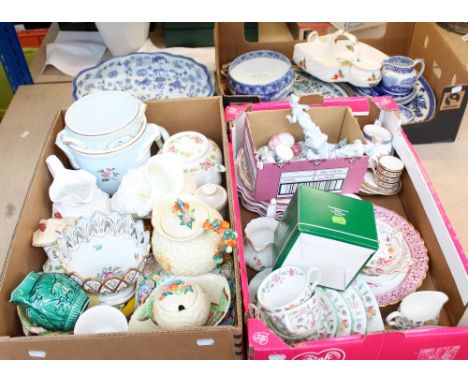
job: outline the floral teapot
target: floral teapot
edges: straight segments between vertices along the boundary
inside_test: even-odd
[[[183,276],[190,276],[208,273],[218,264],[222,262],[222,256],[224,252],[230,253],[237,244],[237,233],[229,228],[229,222],[223,221],[219,212],[190,194],[175,194],[158,200],[153,209],[152,220],[153,227],[152,248],[157,261],[166,272]]]

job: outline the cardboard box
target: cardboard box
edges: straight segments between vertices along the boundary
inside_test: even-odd
[[[387,23],[383,36],[378,38],[372,37],[366,37],[367,29],[355,32],[357,38],[389,55],[404,55],[425,60],[426,68],[424,76],[434,91],[437,103],[433,119],[424,122],[407,125],[403,127],[408,137],[412,143],[429,143],[455,140],[465,111],[468,95],[468,73],[465,68],[461,53],[466,48],[461,40],[457,43],[452,43],[447,35],[451,33],[446,31],[435,23]],[[242,32],[243,28],[242,23],[218,23],[215,27],[216,69],[217,94],[226,96],[224,100],[225,105],[232,103],[259,102],[258,97],[233,96],[228,94],[227,79],[223,73],[223,68],[241,54],[251,51],[262,49],[273,50],[292,58],[294,46],[300,40],[292,41],[250,43],[245,40]]]
[[[246,317],[248,355],[249,359],[300,359],[304,360],[325,359],[468,359],[468,261],[436,193],[431,184],[421,163],[404,132],[400,130],[399,118],[394,111],[381,111],[380,117],[383,125],[390,129],[394,137],[393,144],[397,154],[405,164],[406,168],[402,178],[403,186],[400,194],[392,196],[372,196],[365,199],[394,211],[409,220],[420,233],[428,250],[429,259],[429,272],[418,290],[439,290],[444,292],[450,297],[440,315],[440,327],[427,328],[398,331],[388,327],[386,332],[332,338],[306,342],[289,347],[257,317],[249,307],[248,281],[255,273],[244,266],[243,246],[239,246],[243,296],[243,300]],[[238,202],[236,189],[234,189],[234,207],[236,214],[237,224],[244,226],[257,215],[242,208]],[[371,104],[370,115],[358,117],[361,127],[376,117]],[[235,145],[229,148],[231,167],[239,148]],[[383,318],[396,309],[398,305],[392,305],[381,309]],[[231,124],[232,143],[236,142],[235,124]],[[265,102],[257,107],[262,110],[269,108]],[[235,172],[231,172],[232,182],[236,187]],[[365,109],[365,103],[356,109]],[[355,103],[356,99],[350,99],[350,103]]]
[[[300,185],[295,193],[275,231],[274,250],[276,258],[273,269],[277,269],[285,265],[291,265],[306,269],[313,267],[320,269],[321,273],[321,279],[319,285],[339,290],[345,290],[379,247],[372,203],[329,192],[316,190],[311,187]]]
[[[290,114],[291,110],[273,110],[269,111],[246,113],[245,117],[237,118],[237,124],[245,129],[244,150],[255,199],[260,200],[268,200],[272,198],[291,198],[299,184],[306,184],[322,190],[346,193],[358,192],[368,165],[368,156],[319,160],[308,160],[290,161],[283,164],[271,163],[264,163],[257,160],[257,151],[263,146],[267,145],[272,135],[284,132],[289,132],[295,137],[296,141],[304,139],[304,132],[298,123],[290,124],[285,117]],[[364,145],[366,141],[356,120],[348,107],[335,107],[327,108],[317,107],[307,111],[313,122],[317,124],[323,133],[328,135],[328,143],[337,143],[345,138],[350,142],[360,140]]]
[[[16,225],[15,230],[8,248],[0,281],[0,359],[29,359],[34,358],[61,359],[243,359],[241,295],[238,272],[239,268],[237,252],[233,255],[236,285],[236,323],[230,326],[205,327],[147,333],[124,333],[75,336],[71,335],[62,335],[47,337],[27,337],[23,336],[15,305],[8,302],[12,291],[30,271],[39,271],[46,258],[45,252],[40,248],[31,247],[32,235],[40,219],[50,215],[51,207],[48,192],[52,179],[44,160],[48,155],[56,154],[64,163],[68,163],[63,153],[54,145],[56,133],[64,128],[64,111],[59,111],[54,120],[37,161],[37,165]],[[227,162],[227,139],[220,96],[196,99],[155,101],[148,103],[146,114],[148,121],[162,125],[172,134],[189,129],[201,132],[214,141],[223,149]],[[230,170],[228,166],[226,173],[225,185],[228,191],[229,214],[233,223],[233,201]]]

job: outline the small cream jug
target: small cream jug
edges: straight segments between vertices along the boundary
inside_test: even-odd
[[[410,294],[403,299],[398,310],[389,314],[386,318],[387,324],[401,329],[405,329],[428,326],[433,326],[438,325],[440,312],[444,304],[448,301],[448,297],[445,293],[437,291],[418,291]]]
[[[59,213],[62,218],[71,218],[76,219],[81,216],[85,217],[89,217],[96,211],[100,211],[104,213],[110,212],[110,202],[109,195],[97,187],[96,178],[91,174],[84,170],[69,170],[65,168],[56,155],[51,155],[46,158],[46,163],[50,172],[54,179],[49,189],[49,197],[53,204],[52,209],[52,217]]]

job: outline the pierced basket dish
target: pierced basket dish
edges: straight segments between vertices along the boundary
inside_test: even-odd
[[[73,99],[76,100],[95,91],[106,90],[118,90],[126,92],[143,101],[159,99],[176,98],[203,97],[212,96],[214,92],[213,82],[206,66],[197,62],[191,58],[162,52],[154,53],[134,53],[109,59],[95,66],[84,70],[77,74],[73,81]]]
[[[139,274],[143,271],[147,261],[150,257],[149,232],[144,230],[143,221],[139,220],[135,221],[131,215],[122,215],[115,211],[109,214],[98,212],[94,213],[90,218],[79,218],[77,224],[60,233],[56,248],[56,255],[63,269],[88,292],[106,295],[121,293],[125,294],[129,290],[134,290]]]

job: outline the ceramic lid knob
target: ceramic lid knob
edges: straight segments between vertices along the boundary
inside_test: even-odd
[[[159,212],[159,217],[162,230],[170,237],[176,239],[189,239],[195,237],[203,231],[202,225],[209,217],[209,211],[206,205],[195,198],[188,198],[181,196],[182,197],[173,199],[171,203],[166,204]]]
[[[194,195],[201,200],[207,204],[211,207],[221,212],[225,207],[227,203],[227,193],[225,189],[221,186],[216,184],[205,184],[197,189]]]

